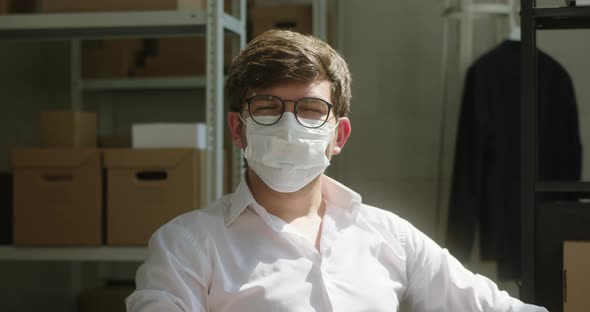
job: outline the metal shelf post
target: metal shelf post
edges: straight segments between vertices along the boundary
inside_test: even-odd
[[[523,300],[529,302],[534,302],[535,268],[534,264],[535,250],[535,215],[536,201],[535,184],[537,180],[538,169],[537,162],[538,141],[537,132],[537,69],[536,30],[534,19],[534,0],[521,0],[521,27],[522,35],[521,58],[521,164],[521,199],[522,203],[521,220],[521,243],[522,283],[520,291],[520,295]]]
[[[216,1],[208,1],[207,16],[206,58],[207,58],[206,116],[208,137],[206,166],[207,188],[207,197],[206,202],[208,203],[222,196],[223,192],[223,145],[224,117],[223,119],[224,105],[223,88],[224,84],[223,77],[223,55],[224,47],[223,32],[224,28],[220,17],[223,13],[223,4]]]

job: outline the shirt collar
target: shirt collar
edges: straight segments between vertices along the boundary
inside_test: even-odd
[[[357,216],[362,202],[362,197],[357,193],[335,180],[325,175],[322,185],[322,194],[327,203],[327,206],[332,208],[334,210],[327,209],[326,213],[334,219],[339,227],[343,228],[353,223]]]
[[[238,186],[234,192],[231,197],[231,204],[228,210],[224,211],[225,223],[226,227],[230,226],[245,209],[251,204],[256,203],[255,199],[253,197],[245,179],[245,175],[242,175],[240,182]]]
[[[322,183],[322,194],[329,204],[333,207],[337,207],[343,210],[344,217],[349,220],[354,219],[357,214],[362,201],[361,196],[347,187],[333,179],[324,175]],[[257,203],[251,193],[243,174],[241,180],[231,198],[231,205],[224,211],[225,223],[226,227],[229,227],[241,214],[249,205]]]

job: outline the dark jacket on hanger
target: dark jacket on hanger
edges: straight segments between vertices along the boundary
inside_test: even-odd
[[[521,228],[520,137],[521,118],[520,91],[520,41],[505,41],[500,45],[477,60],[467,72],[460,115],[456,146],[448,221],[447,248],[461,261],[468,261],[474,239],[476,224],[479,224],[481,259],[486,260],[497,260],[500,279],[512,279],[520,277]],[[572,82],[566,71],[557,61],[539,50],[538,54],[539,170],[539,178],[543,180],[579,180],[581,172],[581,146],[579,136],[577,110]],[[559,198],[542,197],[545,201]]]

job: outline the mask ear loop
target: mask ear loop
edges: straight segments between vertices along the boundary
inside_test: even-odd
[[[334,131],[338,128],[340,120],[333,112],[332,114],[333,118],[337,121],[336,122],[333,126],[333,128],[329,131]],[[328,125],[331,118],[329,115],[328,118],[322,127]]]
[[[247,123],[243,117],[242,116],[241,112],[238,112],[238,116],[241,121],[246,125],[247,125]]]

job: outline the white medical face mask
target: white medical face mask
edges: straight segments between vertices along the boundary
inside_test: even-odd
[[[298,191],[320,175],[331,164],[326,154],[326,150],[331,140],[335,125],[327,123],[316,129],[307,128],[298,123],[293,113],[285,112],[281,119],[276,124],[269,126],[259,125],[250,118],[246,119],[247,129],[246,133],[247,143],[245,154],[248,164],[261,179],[272,189],[278,192],[288,193]],[[257,120],[263,118],[275,119],[275,117],[257,117]],[[313,122],[321,124],[321,121],[308,121]]]

